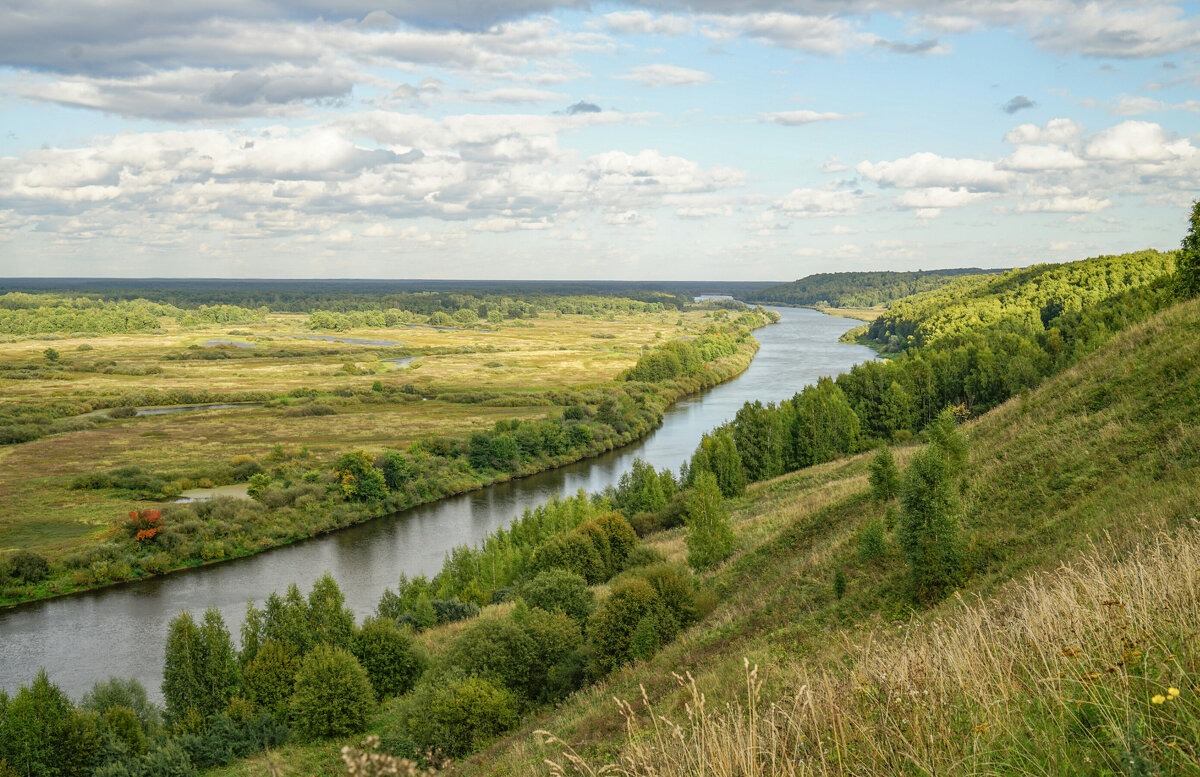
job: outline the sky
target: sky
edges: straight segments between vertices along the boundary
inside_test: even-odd
[[[1180,244],[1190,203],[1200,195],[1200,3],[1045,0],[721,0],[590,3],[575,0],[202,0],[168,4],[157,0],[0,0],[0,277],[142,277],[792,280],[817,271],[1021,266]]]

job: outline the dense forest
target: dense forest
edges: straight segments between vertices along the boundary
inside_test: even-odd
[[[1001,272],[976,268],[961,268],[945,270],[896,272],[889,271],[822,273],[807,276],[795,281],[752,290],[741,297],[755,303],[821,307],[862,308],[879,306],[901,298],[938,288],[960,277]]]

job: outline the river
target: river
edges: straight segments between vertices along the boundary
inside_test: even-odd
[[[267,594],[296,581],[305,592],[324,571],[332,572],[360,620],[372,612],[384,587],[394,587],[401,573],[431,575],[439,571],[446,552],[455,546],[476,541],[552,495],[598,490],[615,483],[637,457],[676,470],[693,452],[702,434],[732,418],[746,400],[777,401],[789,397],[821,376],[836,375],[873,356],[868,348],[837,342],[840,335],[860,322],[799,308],[775,308],[783,317],[780,323],[755,331],[762,347],[744,374],[703,394],[680,401],[666,412],[662,425],[641,442],[603,456],[389,516],[324,536],[246,558],[83,594],[29,604],[0,613],[0,686],[11,692],[30,681],[41,666],[74,700],[107,676],[137,677],[158,700],[163,651],[169,620],[184,608],[196,615],[216,605],[236,639],[248,599],[261,605]]]

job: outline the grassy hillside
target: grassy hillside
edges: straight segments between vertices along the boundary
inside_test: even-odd
[[[1131,760],[1146,774],[1197,774],[1200,593],[1197,576],[1200,433],[1193,421],[1200,399],[1200,301],[1177,306],[1121,334],[1097,354],[967,426],[972,452],[963,487],[969,575],[960,595],[928,611],[914,612],[905,590],[905,567],[893,541],[884,559],[860,562],[856,539],[864,523],[883,510],[866,495],[866,456],[838,461],[753,486],[736,507],[741,552],[708,580],[722,601],[714,614],[650,660],[621,671],[473,759],[468,774],[524,774],[550,756],[572,771],[559,744],[539,745],[533,730],[550,730],[595,768],[622,755],[627,773],[1119,774]],[[743,759],[757,749],[756,769],[699,769],[698,762]],[[626,721],[612,697],[634,700],[632,744],[626,744]],[[830,583],[839,568],[847,575],[847,594],[836,600]],[[667,533],[657,543],[677,557],[682,554],[681,537]],[[753,717],[746,701],[749,687],[759,699]],[[666,719],[653,724],[645,705]],[[759,670],[748,678],[744,657]]]
[[[747,292],[744,298],[755,302],[840,308],[873,308],[904,297],[938,288],[960,277],[1001,272],[976,268],[961,268],[945,270],[894,272],[889,271],[822,273],[811,275],[792,282],[774,285]]]
[[[967,573],[958,593],[935,607],[919,608],[908,593],[906,567],[892,531],[884,555],[864,562],[858,545],[864,524],[888,511],[868,495],[868,454],[842,459],[750,486],[745,496],[732,501],[739,551],[701,583],[718,602],[714,612],[651,658],[623,669],[526,720],[522,726],[450,770],[468,775],[593,774],[608,763],[631,775],[772,774],[1199,774],[1200,666],[1200,431],[1193,422],[1200,400],[1200,300],[1175,306],[1128,330],[1068,370],[964,426],[971,454],[961,488]],[[293,745],[215,773],[228,777],[264,774],[272,764],[302,774],[341,775],[338,751],[347,742]],[[686,556],[684,529],[653,534],[647,541],[675,562]],[[435,654],[463,627],[458,623],[422,635]],[[394,707],[384,707],[371,728],[386,736],[395,724]],[[920,442],[895,450],[901,470],[921,448]],[[839,600],[831,583],[840,569],[847,591]],[[511,604],[485,609],[484,617],[503,618]]]

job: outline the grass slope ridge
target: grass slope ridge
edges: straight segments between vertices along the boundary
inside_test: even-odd
[[[753,773],[876,774],[1119,774],[1133,762],[1148,773],[1199,774],[1197,730],[1200,613],[1191,563],[1200,498],[1200,430],[1193,422],[1200,400],[1200,301],[1175,306],[1128,330],[1077,365],[968,425],[972,453],[963,486],[969,578],[960,593],[993,600],[969,609],[953,599],[914,618],[905,589],[906,568],[893,540],[885,557],[866,563],[858,557],[857,536],[865,522],[884,511],[866,495],[866,457],[842,460],[753,486],[736,507],[741,552],[709,580],[723,602],[714,615],[648,661],[621,671],[475,758],[469,774],[526,774],[546,758],[563,758],[559,745],[538,745],[533,729],[551,730],[594,766],[616,760],[626,742],[626,722],[610,700],[646,696],[652,711],[684,724],[680,737],[658,737],[644,715],[624,752],[626,773],[697,774],[685,757],[720,739],[730,744],[704,759],[734,762],[753,729],[761,753]],[[691,672],[711,711],[746,698],[745,656],[763,668],[753,682],[768,714],[753,719],[745,709],[690,731],[686,708],[700,721],[690,687],[677,684],[671,673]],[[1023,587],[1020,580],[1087,557],[1081,571]],[[658,546],[674,556],[681,552],[681,534],[659,537]],[[838,569],[846,575],[847,595],[835,599],[830,584]],[[945,673],[978,659],[974,675],[948,678]],[[912,450],[897,451],[902,467]],[[898,682],[890,663],[905,669]]]

